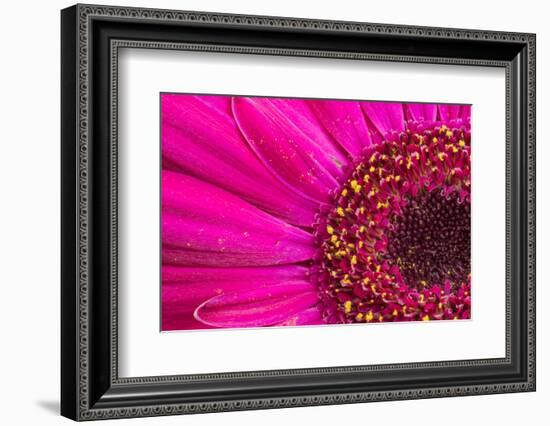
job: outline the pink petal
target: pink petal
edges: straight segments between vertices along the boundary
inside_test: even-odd
[[[326,129],[342,147],[348,153],[355,159],[360,158],[362,147],[371,145],[371,138],[359,103],[351,101],[313,100],[308,103]]]
[[[317,145],[321,141],[314,141],[307,135],[313,132],[312,124],[306,116],[298,112],[295,117],[290,117],[281,110],[281,102],[277,102],[264,98],[244,98],[238,97],[233,99],[233,112],[237,123],[243,135],[253,150],[269,169],[283,182],[289,187],[309,198],[321,202],[329,202],[329,191],[338,187],[335,170],[341,171],[344,165],[340,157],[335,154],[334,147]],[[299,109],[297,103],[282,109],[288,113],[293,108]]]
[[[458,118],[466,119],[470,118],[471,109],[471,105],[459,105],[439,104],[438,106],[440,118],[442,121],[446,121]]]
[[[195,318],[205,324],[217,327],[250,327],[267,326],[279,323],[300,312],[316,304],[319,300],[314,286],[308,282],[301,285],[283,285],[261,288],[245,292],[239,292],[213,297],[198,307],[195,313]]]
[[[203,103],[211,108],[215,108],[227,116],[231,116],[231,96],[215,95],[198,95],[196,96],[190,95],[194,98],[199,98]],[[180,99],[182,95],[178,95]],[[187,97],[189,95],[183,95]]]
[[[176,172],[164,171],[162,175],[162,229],[163,263],[187,266],[257,266],[299,262],[310,260],[315,253],[314,239],[312,235],[300,229],[290,225],[258,209],[232,194],[216,187]]]
[[[164,305],[162,307],[161,331],[193,330],[198,329],[209,329],[213,327],[196,320],[193,315],[194,310],[189,310],[185,311],[176,306]]]
[[[348,159],[345,154],[327,131],[311,108],[311,102],[314,101],[299,99],[277,98],[269,98],[271,104],[291,122],[298,128],[300,132],[306,135],[308,139],[307,143],[312,143],[317,146],[317,151],[323,154],[315,159],[334,177],[341,177],[344,166],[348,163]]]
[[[162,299],[164,304],[192,305],[194,310],[199,304],[210,298],[223,293],[250,290],[255,288],[282,284],[286,283],[309,282],[308,268],[295,265],[289,265],[274,267],[224,268],[203,268],[181,267],[169,265],[162,265]]]
[[[436,120],[437,112],[437,104],[425,104],[405,104],[405,109],[407,113],[409,119],[416,121],[428,121],[432,122]]]
[[[399,103],[373,102],[362,102],[361,105],[364,112],[377,131],[383,136],[395,131],[396,132],[401,132],[405,130],[405,126],[403,104]]]
[[[177,266],[163,265],[162,270],[162,281],[166,284],[188,283],[221,282],[237,282],[253,280],[261,281],[267,284],[273,284],[284,279],[287,280],[306,279],[309,275],[309,268],[296,265],[289,265],[272,267],[218,268],[182,267]]]
[[[230,98],[222,96],[162,95],[162,145],[163,167],[184,172],[216,185],[242,197],[251,203],[294,224],[302,226],[311,226],[318,204],[310,201],[285,187],[271,174],[255,156],[243,139],[230,113]]]
[[[296,314],[292,316],[283,322],[277,325],[286,326],[311,325],[325,324],[325,322],[322,318],[320,310],[316,307],[312,307]]]
[[[215,282],[167,284],[163,284],[162,289],[162,316],[166,316],[170,317],[178,314],[182,320],[187,316],[187,320],[193,317],[194,311],[204,302],[216,296],[250,292],[282,285],[291,286],[296,286],[301,288],[305,285],[310,286],[310,282],[305,280],[295,281],[287,280],[283,279],[271,284],[261,280],[254,279],[249,281]]]

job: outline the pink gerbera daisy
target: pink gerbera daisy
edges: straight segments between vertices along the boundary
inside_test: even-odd
[[[470,318],[470,107],[445,105],[162,94],[162,331],[218,327],[245,327],[454,319]]]

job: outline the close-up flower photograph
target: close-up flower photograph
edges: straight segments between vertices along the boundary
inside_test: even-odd
[[[545,143],[545,117],[549,116],[550,29],[543,1],[465,1],[449,4],[436,0],[365,2],[350,0],[106,0],[83,3],[30,0],[3,4],[1,88],[2,146],[0,177],[3,204],[0,212],[2,305],[1,424],[49,426],[83,422],[112,425],[256,426],[378,424],[469,426],[486,419],[498,426],[544,425],[550,396],[548,283],[550,279],[550,166],[550,143]]]
[[[470,189],[471,105],[459,105],[201,95],[161,94],[162,158],[162,330],[337,324],[470,319],[471,289],[470,250]]]

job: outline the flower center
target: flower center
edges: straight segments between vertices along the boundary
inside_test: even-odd
[[[425,129],[410,122],[406,132],[387,135],[384,141],[366,149],[362,158],[348,174],[348,178],[334,197],[334,205],[320,216],[316,233],[320,246],[320,267],[316,276],[325,321],[333,323],[469,318],[470,309],[470,130],[464,126],[452,128],[441,126]]]
[[[425,192],[410,200],[399,215],[393,216],[389,229],[387,250],[383,257],[390,263],[398,266],[405,283],[410,287],[420,288],[431,283],[443,283],[446,279],[455,284],[466,277],[470,270],[470,203],[460,203],[455,193],[446,198],[439,192],[435,191],[429,193]]]

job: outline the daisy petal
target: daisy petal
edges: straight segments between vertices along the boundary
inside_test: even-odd
[[[311,108],[320,120],[325,128],[338,142],[346,152],[348,152],[352,158],[356,159],[360,157],[362,148],[371,144],[371,140],[364,118],[364,116],[359,103],[350,101],[313,100],[308,102]]]
[[[296,225],[307,226],[312,225],[317,204],[284,187],[265,167],[255,156],[243,139],[230,113],[230,98],[221,96],[162,95],[162,145],[163,167],[173,170],[178,170],[225,189],[244,198],[251,203]]]
[[[305,117],[301,115],[290,117],[281,110],[280,104],[264,98],[243,98],[239,97],[233,99],[233,112],[237,123],[244,137],[257,155],[276,176],[289,187],[302,194],[309,199],[324,202],[329,201],[329,191],[339,186],[335,177],[341,174],[345,164],[333,146],[319,145],[320,141],[313,141],[308,135],[315,131],[312,127],[312,123]],[[292,108],[287,105],[286,113]],[[295,103],[294,107],[299,108]]]
[[[213,297],[198,307],[194,314],[196,319],[208,325],[219,327],[253,327],[274,325],[280,323],[302,311],[315,305],[319,300],[314,286],[308,282],[302,284],[273,286]]]
[[[471,106],[469,105],[460,105],[438,104],[440,118],[442,121],[446,121],[459,118],[466,119],[470,118]]]
[[[273,106],[279,110],[289,121],[295,124],[299,131],[306,135],[310,142],[316,145],[318,150],[325,155],[315,159],[334,177],[340,177],[343,172],[343,165],[347,164],[348,160],[345,154],[327,131],[311,108],[311,102],[314,101],[299,99],[287,99],[271,98],[270,100]]]
[[[302,286],[310,282],[305,280],[293,281],[283,279],[273,283],[269,283],[260,279],[253,279],[249,281],[215,282],[191,283],[193,284],[184,283],[165,285],[162,286],[162,316],[171,312],[180,312],[192,316],[195,309],[201,304],[214,297],[222,295],[241,293],[282,285],[293,286]]]
[[[215,328],[196,320],[193,315],[194,309],[196,305],[186,310],[177,305],[165,304],[163,300],[162,308],[161,331],[193,330],[198,329],[206,329]]]
[[[183,267],[163,265],[162,270],[162,278],[163,284],[218,282],[236,282],[254,280],[270,284],[276,283],[282,280],[292,280],[301,279],[305,280],[309,275],[309,268],[296,265],[289,265],[272,267],[244,268],[213,268]]]
[[[176,172],[164,171],[162,175],[162,223],[163,263],[190,266],[258,266],[300,262],[311,259],[315,252],[312,235],[298,228],[292,226],[254,207],[233,194],[193,178]]]
[[[437,112],[437,108],[436,104],[405,104],[405,109],[407,113],[408,117],[406,118],[416,121],[428,121],[432,122],[436,120]]]
[[[373,102],[362,102],[361,105],[364,112],[377,131],[382,135],[386,135],[394,131],[401,132],[405,130],[405,126],[403,104],[399,103]]]
[[[285,326],[311,325],[325,324],[322,318],[320,310],[316,306],[305,310],[294,315],[289,318],[283,322],[278,325]]]
[[[162,265],[162,291],[163,303],[193,304],[197,305],[212,297],[224,293],[253,289],[259,287],[295,282],[301,282],[308,281],[308,268],[295,265],[289,265],[274,267],[222,268],[205,268],[181,267],[169,265]]]

